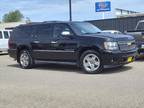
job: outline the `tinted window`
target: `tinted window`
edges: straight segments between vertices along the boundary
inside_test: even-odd
[[[13,31],[11,35],[15,40],[18,40],[22,38],[23,37],[21,33],[21,28],[20,27],[16,27]]]
[[[51,38],[53,33],[53,30],[52,25],[41,25],[37,27],[36,28],[36,35],[41,38]]]
[[[21,31],[28,36],[30,33],[31,35],[32,29],[32,27],[30,26],[25,26],[21,28]]]
[[[3,38],[2,33],[0,30],[0,39],[2,39]]]
[[[7,39],[9,38],[9,34],[8,31],[4,31],[3,34],[4,32],[4,38]]]
[[[138,26],[137,30],[144,30],[144,23],[140,23]]]
[[[72,32],[69,27],[68,25],[64,24],[56,24],[54,27],[54,37],[60,37],[62,32],[65,31],[69,31],[72,35]]]

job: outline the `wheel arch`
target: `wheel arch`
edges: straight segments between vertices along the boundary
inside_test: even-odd
[[[91,50],[95,51],[100,54],[101,54],[101,51],[99,47],[93,46],[91,47],[84,47],[79,49],[77,55],[77,66],[80,67],[80,58],[82,54],[86,51]]]
[[[80,49],[78,53],[78,58],[80,58],[83,53],[88,50],[92,50],[98,52],[100,55],[101,53],[100,48],[99,48],[95,46],[91,46],[93,47],[85,47]]]
[[[21,45],[17,47],[17,62],[19,62],[20,51],[21,52],[23,50],[27,50],[31,52],[31,50],[28,46],[24,45]]]

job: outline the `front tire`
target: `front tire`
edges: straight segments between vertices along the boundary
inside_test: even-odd
[[[81,56],[80,59],[80,63],[81,67],[86,73],[91,74],[97,74],[102,72],[103,68],[102,61],[99,53],[95,51],[91,50],[87,50],[89,51],[85,51]]]
[[[27,50],[23,50],[20,52],[19,59],[19,63],[21,68],[24,69],[28,69],[32,68],[33,64],[34,66],[34,61],[29,51]]]

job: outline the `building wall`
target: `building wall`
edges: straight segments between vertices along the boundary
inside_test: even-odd
[[[22,24],[26,24],[26,22],[13,22],[9,23],[0,23],[0,29],[4,29],[13,28]]]
[[[97,20],[87,21],[95,25],[101,29],[102,30],[118,30],[122,32],[130,30],[134,30],[138,21],[143,20],[144,20],[144,16],[135,16],[137,17],[132,17],[118,18],[109,19],[101,20]]]

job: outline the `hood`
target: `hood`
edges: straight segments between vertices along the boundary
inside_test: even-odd
[[[134,40],[134,37],[129,35],[120,34],[116,34],[104,33],[103,33],[100,33],[96,34],[91,34],[86,36],[94,37],[98,37],[107,38],[117,41],[128,41],[131,40],[129,41]]]

